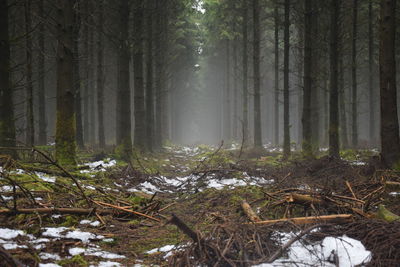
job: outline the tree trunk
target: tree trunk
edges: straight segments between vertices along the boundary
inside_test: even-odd
[[[145,148],[146,141],[145,110],[144,87],[143,68],[143,36],[144,18],[143,14],[144,6],[144,0],[136,0],[134,7],[134,20],[133,24],[134,28],[133,32],[134,44],[134,85],[134,114],[135,118],[134,139],[134,144],[135,148],[141,149]]]
[[[151,151],[153,150],[154,128],[154,106],[153,83],[153,14],[154,10],[153,6],[153,0],[147,0],[146,3],[147,7],[146,8],[146,27],[147,41],[146,48],[147,46],[146,57],[146,150]]]
[[[248,11],[247,0],[243,0],[243,7],[242,36],[242,43],[243,41],[242,48],[242,56],[243,74],[243,78],[242,83],[243,81],[242,94],[243,115],[242,122],[242,135],[243,145],[247,147],[248,141],[248,50]]]
[[[88,110],[88,117],[89,139],[92,145],[96,143],[96,127],[95,129],[96,124],[95,119],[95,95],[96,97],[95,88],[95,58],[94,35],[94,31],[92,27],[89,32],[89,52],[88,59],[89,57],[88,68],[88,90],[87,94],[88,98],[87,102]],[[89,25],[93,25],[95,24],[94,20],[94,16],[90,13],[88,22]],[[90,12],[94,9],[94,4],[92,0],[88,0],[89,8]]]
[[[230,59],[231,55],[230,50],[230,40],[226,38],[226,53],[225,78],[226,82],[225,87],[224,111],[224,138],[227,142],[231,141],[231,114],[230,101],[231,95],[230,97],[231,85],[231,64]]]
[[[74,78],[75,96],[75,114],[76,120],[75,118],[76,126],[76,141],[79,148],[83,149],[84,147],[83,133],[82,120],[81,94],[81,88],[80,65],[80,55],[79,51],[80,33],[80,28],[81,22],[80,11],[75,13],[74,30],[74,52],[73,50],[74,57],[74,61],[73,74]]]
[[[38,134],[39,134],[38,139],[38,145],[46,145],[47,141],[47,129],[46,106],[45,81],[45,42],[44,38],[45,38],[44,22],[41,22],[38,27],[39,32],[38,35],[38,44],[39,48],[38,57],[38,107],[39,111],[38,116],[38,127],[39,125]],[[39,0],[38,5],[39,17],[42,18],[44,17],[44,13],[43,0]]]
[[[131,106],[130,97],[131,99],[130,88],[129,71],[130,55],[128,43],[129,35],[129,27],[128,25],[130,9],[129,0],[119,0],[119,30],[118,69],[118,82],[116,120],[116,129],[117,133],[116,138],[119,153],[126,160],[130,158],[132,148],[131,125]],[[136,91],[136,84],[135,89]]]
[[[26,136],[25,142],[27,146],[34,146],[34,139],[35,135],[34,130],[34,123],[33,100],[33,93],[32,70],[32,37],[31,39],[32,31],[31,6],[31,0],[25,0],[24,5],[25,15],[26,47],[26,127],[25,138]]]
[[[232,135],[233,140],[237,141],[238,139],[238,112],[239,108],[238,103],[238,48],[237,50],[238,45],[238,41],[237,36],[233,41],[233,120],[232,131],[233,137]]]
[[[288,159],[290,155],[291,151],[290,146],[290,116],[289,111],[290,113],[289,107],[290,103],[289,102],[289,51],[290,45],[289,40],[290,14],[290,0],[285,0],[285,18],[284,41],[284,133],[283,156],[284,159]]]
[[[339,118],[338,95],[339,95],[338,91],[338,43],[337,45],[338,37],[338,23],[340,15],[340,5],[339,0],[331,0],[331,19],[330,23],[331,27],[330,48],[330,78],[329,111],[329,155],[332,157],[339,158]]]
[[[74,15],[74,9],[75,1],[67,0],[57,0],[57,38],[58,42],[57,53],[57,109],[56,132],[56,158],[59,164],[68,165],[76,165],[76,143],[75,139],[76,129],[74,107],[74,92],[73,71],[74,61],[73,52],[74,42],[73,37]]]
[[[369,0],[368,12],[369,16],[368,25],[368,64],[369,80],[368,84],[369,94],[369,141],[372,148],[376,145],[376,132],[375,127],[376,129],[375,118],[375,92],[374,87],[375,89],[374,57],[374,40],[373,21],[374,17],[372,7],[372,0]]]
[[[395,51],[396,9],[396,0],[380,0],[380,40],[379,53],[380,57],[379,61],[380,73],[380,87],[381,131],[381,149],[382,159],[387,166],[393,167],[399,163],[400,154],[399,128],[397,111],[396,72]]]
[[[313,25],[312,24],[312,0],[305,0],[305,14],[304,37],[304,71],[303,106],[302,124],[303,126],[303,142],[302,146],[304,155],[307,157],[313,157],[312,140],[312,135],[311,112],[311,106],[312,78],[312,61],[313,63],[312,44],[313,40],[312,29]]]
[[[357,34],[358,26],[357,28],[358,14],[358,0],[353,0],[353,15],[352,28],[353,26],[352,33],[352,62],[351,66],[352,80],[352,147],[356,149],[358,146],[358,103],[357,80],[357,46],[356,40],[357,42]]]
[[[257,149],[262,147],[261,117],[260,96],[260,18],[259,13],[260,11],[259,0],[253,0],[253,21],[254,19],[253,28],[253,60],[254,82],[254,145]]]
[[[279,85],[279,71],[280,73],[279,66],[279,23],[280,25],[279,16],[278,5],[277,1],[275,1],[274,10],[274,70],[275,74],[274,85],[274,143],[275,145],[279,145],[279,127],[280,129],[279,122],[279,96],[280,92]]]
[[[105,140],[104,123],[104,84],[103,59],[104,49],[103,45],[104,11],[104,5],[103,0],[98,0],[98,7],[99,10],[98,15],[98,24],[97,47],[97,62],[98,60],[97,69],[97,92],[98,126],[98,130],[99,148],[103,149],[106,144]]]
[[[16,143],[15,133],[14,116],[13,95],[13,91],[10,85],[10,45],[9,41],[8,4],[8,0],[0,0],[0,146],[5,147],[14,147]],[[11,150],[4,150],[0,152],[16,156],[15,152]]]

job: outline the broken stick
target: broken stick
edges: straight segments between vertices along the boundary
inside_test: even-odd
[[[297,225],[309,224],[316,223],[342,223],[351,222],[353,219],[353,215],[349,214],[338,214],[334,215],[315,216],[307,217],[298,217],[292,218],[278,219],[255,222],[252,224],[263,225],[269,225],[282,222],[291,222]]]
[[[251,222],[257,222],[261,221],[261,220],[258,215],[254,212],[250,205],[245,201],[243,199],[242,205],[241,205],[244,212],[247,216]]]

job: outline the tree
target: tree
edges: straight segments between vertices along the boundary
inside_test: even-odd
[[[31,0],[25,0],[24,4],[25,18],[26,43],[26,128],[25,137],[26,137],[25,141],[26,145],[30,146],[34,146],[34,139],[35,135],[34,126],[33,98],[33,92],[32,69],[32,39],[31,35],[32,30],[31,7]]]
[[[153,17],[154,7],[153,0],[146,0],[146,34],[147,32],[146,45],[147,49],[146,54],[146,148],[149,152],[153,150],[154,132],[154,103],[153,80],[153,21]]]
[[[98,60],[97,69],[97,97],[98,119],[98,132],[99,146],[102,150],[106,144],[105,140],[104,123],[104,83],[103,60],[103,56],[104,52],[103,41],[104,19],[104,5],[103,0],[98,0],[98,24],[97,47],[97,62]]]
[[[118,49],[118,81],[116,115],[116,142],[121,155],[125,159],[129,159],[132,148],[131,125],[130,90],[130,78],[129,73],[130,53],[128,44],[129,30],[128,25],[130,10],[129,0],[119,0],[119,20],[118,27],[119,31],[118,42],[119,40]],[[136,83],[135,88],[136,90]]]
[[[279,144],[279,95],[280,91],[279,86],[279,71],[280,73],[279,66],[279,31],[280,23],[278,7],[278,1],[275,1],[274,4],[274,71],[275,75],[274,84],[274,144],[277,145]]]
[[[290,156],[290,123],[289,104],[290,106],[289,99],[289,51],[290,45],[289,40],[290,14],[290,0],[285,0],[284,7],[285,11],[284,18],[285,16],[284,29],[284,135],[283,154],[283,158],[286,159]]]
[[[243,14],[242,29],[242,64],[243,72],[242,83],[243,81],[242,90],[242,107],[243,111],[242,120],[242,132],[243,136],[242,138],[245,145],[248,143],[248,9],[247,0],[243,0],[243,6],[242,10]]]
[[[358,26],[357,28],[358,22],[357,24],[358,18],[358,0],[353,0],[353,5],[352,38],[352,62],[351,66],[352,84],[352,141],[352,147],[357,149],[358,145],[358,101],[357,78],[357,34]]]
[[[13,91],[10,85],[10,50],[9,33],[8,12],[9,8],[7,0],[0,0],[0,146],[5,147],[14,147],[16,143],[15,136],[14,114],[13,99]],[[15,152],[6,150],[2,152],[15,156]]]
[[[134,52],[133,58],[134,64],[134,115],[135,119],[134,138],[134,147],[140,149],[144,150],[146,142],[145,109],[144,87],[143,68],[143,36],[144,18],[143,14],[144,8],[144,0],[135,0],[133,19],[134,18],[133,26]]]
[[[375,67],[374,58],[374,39],[373,20],[374,20],[372,4],[373,0],[369,0],[368,7],[368,70],[369,78],[368,82],[369,100],[369,139],[372,146],[376,145],[376,141],[375,110],[375,82],[374,71]]]
[[[399,126],[397,111],[396,73],[395,46],[396,12],[396,0],[380,0],[380,26],[379,31],[380,35],[379,56],[380,86],[380,94],[381,126],[380,130],[381,138],[381,153],[383,162],[388,166],[392,167],[399,163],[400,155]]]
[[[340,0],[331,0],[331,19],[330,23],[331,27],[330,31],[330,86],[329,117],[329,156],[339,158],[339,115],[338,98],[339,94],[338,85],[338,45],[337,43],[339,38],[338,34],[338,30],[340,6]]]
[[[305,9],[304,40],[304,71],[303,106],[302,122],[303,128],[303,142],[302,146],[303,152],[305,156],[309,157],[313,155],[312,144],[312,135],[311,112],[311,103],[312,81],[312,64],[313,60],[312,45],[313,39],[312,30],[313,24],[312,15],[313,17],[312,8],[312,0],[305,0]]]
[[[260,10],[259,1],[257,0],[253,0],[253,21],[254,19],[253,26],[253,61],[254,83],[254,145],[257,149],[262,147],[261,118],[260,95],[260,18],[259,14]]]
[[[39,48],[38,59],[38,104],[39,108],[38,119],[38,145],[45,145],[47,142],[47,128],[46,109],[46,105],[45,82],[45,59],[44,55],[45,51],[45,40],[44,35],[45,37],[44,23],[40,22],[38,29],[39,33],[38,34],[38,44]],[[44,12],[43,1],[45,0],[39,0],[38,5],[39,16],[42,20],[44,16]]]
[[[57,62],[57,109],[56,132],[56,159],[60,164],[71,165],[76,165],[76,143],[75,138],[76,132],[74,104],[74,85],[73,74],[74,58],[73,54],[74,40],[74,35],[73,31],[74,27],[74,10],[75,0],[57,0],[57,39],[58,43],[57,48],[57,54],[56,58]]]

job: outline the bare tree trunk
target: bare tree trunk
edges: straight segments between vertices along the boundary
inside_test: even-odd
[[[279,125],[279,96],[280,92],[279,85],[279,71],[280,73],[279,64],[279,29],[280,25],[278,8],[278,3],[279,2],[275,1],[274,6],[274,70],[275,74],[274,85],[275,83],[274,90],[274,143],[275,145],[279,145],[279,130],[280,126]]]
[[[97,69],[97,92],[98,126],[98,132],[99,146],[102,150],[106,145],[104,128],[104,85],[103,56],[104,52],[103,41],[104,16],[104,5],[103,0],[98,0],[98,7],[99,10],[98,15],[98,24],[97,47],[97,62],[98,60]]]
[[[134,28],[133,32],[134,44],[134,114],[135,118],[134,139],[134,146],[140,149],[144,149],[146,140],[145,111],[144,85],[143,70],[143,34],[144,19],[143,15],[144,5],[144,0],[136,0],[134,7]]]
[[[353,28],[352,33],[352,63],[351,67],[352,73],[352,147],[357,149],[358,145],[358,101],[357,78],[357,32],[358,26],[357,28],[358,14],[358,0],[353,0],[353,20],[352,24]]]
[[[225,88],[224,110],[224,123],[225,121],[224,130],[224,138],[227,142],[231,140],[231,106],[230,108],[231,102],[230,97],[231,85],[231,64],[230,59],[231,55],[230,50],[230,41],[231,40],[227,39],[225,40],[226,44],[226,60],[225,71],[226,69],[225,76],[226,81]]]
[[[146,48],[147,46],[146,57],[146,148],[149,152],[153,150],[154,128],[154,105],[153,82],[153,15],[154,9],[153,0],[147,0],[146,3],[146,27],[147,41]]]
[[[35,135],[34,128],[34,123],[33,100],[33,93],[32,70],[32,37],[31,39],[32,31],[31,6],[31,0],[25,0],[24,5],[25,15],[26,47],[26,130],[25,134],[26,139],[25,141],[26,145],[30,146],[34,146],[34,139]]]
[[[45,81],[45,56],[44,58],[45,50],[45,42],[44,38],[45,34],[44,26],[44,22],[40,22],[38,29],[39,30],[38,37],[38,44],[39,48],[38,57],[38,106],[39,104],[38,123],[39,128],[38,131],[38,145],[46,145],[47,141],[47,129],[46,106]],[[39,17],[42,18],[44,17],[44,13],[43,0],[39,0],[38,5]]]
[[[375,113],[376,113],[375,108],[375,92],[374,87],[375,89],[374,57],[374,40],[373,21],[374,17],[373,16],[372,4],[372,0],[369,0],[368,12],[369,16],[368,25],[368,61],[369,83],[368,81],[369,97],[369,141],[372,148],[376,145],[376,134]]]
[[[81,94],[81,88],[80,65],[80,55],[79,51],[80,31],[81,19],[79,10],[75,13],[74,26],[74,52],[73,50],[74,56],[74,62],[73,73],[74,77],[75,97],[75,111],[76,133],[76,141],[79,148],[83,149],[84,147],[83,133],[82,120]]]
[[[337,45],[338,37],[338,25],[340,14],[340,0],[331,0],[331,19],[330,23],[331,27],[330,48],[330,81],[329,120],[329,155],[332,157],[339,158],[339,116],[338,97],[339,93],[338,86],[338,43]]]
[[[7,147],[14,147],[16,143],[15,136],[14,114],[13,97],[13,91],[10,85],[10,54],[9,31],[8,10],[9,8],[7,0],[0,0],[0,146]],[[16,156],[15,152],[11,150],[4,150],[0,152]]]
[[[312,15],[312,0],[305,0],[305,11],[304,40],[304,71],[303,106],[302,124],[303,126],[303,142],[302,146],[304,155],[307,157],[313,156],[312,141],[311,105],[311,101],[312,85],[313,81],[312,76],[312,64],[313,60],[312,47],[313,38],[312,33]]]
[[[88,99],[88,111],[89,116],[88,120],[89,134],[89,140],[92,145],[96,143],[96,131],[95,112],[96,114],[95,107],[95,99],[96,95],[95,88],[95,57],[94,36],[94,32],[93,27],[94,23],[94,19],[92,14],[90,14],[88,22],[92,27],[89,32],[89,52],[88,59],[89,57],[88,68]],[[94,9],[94,4],[92,0],[88,0],[89,2],[89,12]]]
[[[262,142],[261,119],[260,94],[260,18],[259,14],[260,10],[259,4],[259,0],[253,0],[253,21],[254,19],[253,28],[253,60],[254,82],[254,145],[257,149],[262,147]]]
[[[238,41],[237,36],[233,41],[233,123],[232,127],[233,133],[233,138],[236,142],[238,139],[238,112],[239,108],[238,103],[238,48],[237,50],[238,45]]]
[[[126,160],[130,158],[132,149],[131,124],[131,104],[130,99],[131,97],[130,90],[129,71],[130,55],[128,44],[129,32],[129,27],[128,25],[130,9],[129,0],[119,0],[119,31],[118,70],[118,83],[116,115],[117,115],[116,128],[117,133],[116,137],[118,149],[122,157]]]
[[[396,75],[395,47],[396,15],[396,0],[381,0],[380,3],[381,7],[380,12],[380,45],[379,49],[380,59],[379,63],[380,71],[380,88],[381,132],[381,153],[384,163],[391,167],[399,165],[400,153],[399,128],[397,108]]]
[[[284,159],[288,159],[290,155],[291,151],[290,146],[290,115],[289,104],[290,106],[289,97],[289,51],[290,45],[289,40],[290,14],[290,0],[285,0],[285,18],[284,41],[284,133],[283,156]]]
[[[248,15],[248,11],[247,0],[243,0],[243,7],[242,36],[243,40],[242,49],[242,57],[243,73],[243,77],[242,96],[243,114],[242,123],[243,145],[248,145],[248,53]]]
[[[74,99],[74,90],[73,73],[74,59],[73,55],[74,45],[73,35],[74,19],[74,9],[75,1],[67,0],[57,0],[57,38],[58,42],[57,53],[57,110],[56,133],[56,158],[59,164],[72,165],[76,165],[76,143],[75,139],[76,131],[75,126]]]

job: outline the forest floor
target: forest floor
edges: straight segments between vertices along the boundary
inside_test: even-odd
[[[290,161],[283,163],[279,149],[266,149],[262,151],[243,151],[237,146],[222,148],[203,146],[188,147],[168,146],[163,152],[145,155],[136,155],[129,164],[114,159],[113,155],[81,153],[79,168],[65,171],[40,156],[28,153],[17,162],[6,157],[0,157],[0,245],[5,249],[0,251],[0,261],[17,260],[28,266],[52,267],[57,266],[262,266],[351,266],[366,264],[373,266],[400,266],[400,222],[394,213],[400,214],[400,172],[380,169],[377,153],[373,151],[344,151],[341,160],[335,160],[323,155],[316,159],[306,160],[295,153]],[[282,219],[275,223],[272,219]]]

